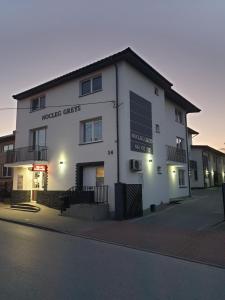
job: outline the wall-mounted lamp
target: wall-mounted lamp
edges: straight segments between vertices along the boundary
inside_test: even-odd
[[[62,161],[60,161],[59,164],[61,165],[65,162]]]
[[[171,171],[174,173],[176,173],[176,170]]]
[[[149,162],[152,162],[154,160],[150,159]]]

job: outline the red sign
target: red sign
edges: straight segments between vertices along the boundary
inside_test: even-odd
[[[32,168],[32,171],[41,172],[46,172],[47,166],[45,165],[40,165],[34,164]]]

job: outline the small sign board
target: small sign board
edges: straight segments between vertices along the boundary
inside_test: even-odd
[[[33,164],[32,171],[39,172],[46,172],[47,166],[45,165],[37,164]]]

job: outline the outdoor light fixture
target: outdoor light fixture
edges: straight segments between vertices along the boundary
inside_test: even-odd
[[[60,161],[59,164],[61,165],[65,162],[62,161]]]
[[[173,170],[173,173],[176,173],[176,170]]]
[[[152,162],[152,159],[150,159],[149,162]]]

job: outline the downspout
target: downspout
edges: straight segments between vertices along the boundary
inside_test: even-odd
[[[117,150],[117,183],[121,182],[120,181],[120,151],[119,134],[119,98],[118,81],[118,67],[116,63],[115,66],[115,70],[116,88],[116,132]]]
[[[189,192],[189,197],[191,197],[191,193],[190,178],[190,167],[189,154],[188,141],[188,137],[187,122],[187,112],[185,115],[185,123],[186,139],[187,159],[188,174],[188,178]]]

